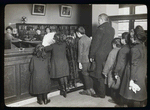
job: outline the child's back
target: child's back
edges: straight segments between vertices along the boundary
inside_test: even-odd
[[[32,80],[30,84],[30,93],[35,94],[40,94],[50,92],[50,79],[49,66],[49,62],[50,62],[48,57],[44,59],[42,58],[38,58],[37,56],[33,56],[32,60],[31,58],[30,68],[31,76],[31,80]]]
[[[46,104],[50,102],[51,101],[47,99],[47,93],[51,92],[50,91],[50,85],[51,87],[50,78],[50,58],[44,51],[44,47],[40,45],[36,47],[34,52],[33,55],[33,56],[30,62],[29,69],[31,75],[30,78],[30,86],[29,90],[30,94],[32,94],[37,95],[38,103],[41,104],[42,104],[42,98],[45,104]]]

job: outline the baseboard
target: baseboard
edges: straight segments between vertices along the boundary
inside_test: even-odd
[[[17,102],[6,105],[8,107],[19,107],[32,103],[37,101],[37,98],[35,97],[33,98],[28,99],[21,101]],[[50,98],[56,96],[60,94],[60,93],[59,89],[58,91],[52,92],[48,94],[48,98]],[[81,83],[77,83],[77,88],[81,87],[82,86],[84,85]],[[73,89],[74,89],[74,88],[73,87]]]

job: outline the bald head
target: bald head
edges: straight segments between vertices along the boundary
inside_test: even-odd
[[[107,14],[103,13],[98,16],[98,20],[100,25],[104,23],[105,22],[109,22],[109,18]]]

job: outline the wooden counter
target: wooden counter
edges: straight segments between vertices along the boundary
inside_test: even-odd
[[[34,48],[25,48],[25,50],[23,51],[19,51],[18,47],[13,49],[8,49],[4,50],[4,94],[5,104],[7,104],[18,101],[28,98],[32,97],[29,93],[29,82],[30,78],[29,67],[29,63],[32,56],[32,53]],[[53,91],[57,90],[58,86],[58,85],[57,81],[53,80],[52,81],[52,87],[51,91]]]

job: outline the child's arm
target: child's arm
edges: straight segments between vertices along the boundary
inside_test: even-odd
[[[125,67],[125,64],[126,66],[124,59],[125,61],[126,57],[125,59],[127,51],[125,50],[121,51],[120,50],[117,56],[116,65],[114,69],[114,74],[115,76],[119,76],[119,77],[123,74],[119,72],[121,71],[120,70]]]
[[[106,76],[107,76],[109,72],[112,68],[116,58],[115,57],[115,53],[114,55],[113,51],[111,51],[108,56],[103,70],[103,74]]]
[[[31,58],[29,65],[29,72],[32,73],[33,73],[34,68],[33,63],[34,65],[33,58]]]
[[[47,52],[53,49],[53,44],[45,47],[44,48],[45,52]]]
[[[48,57],[48,71],[50,74],[51,66],[50,57],[49,59]]]

